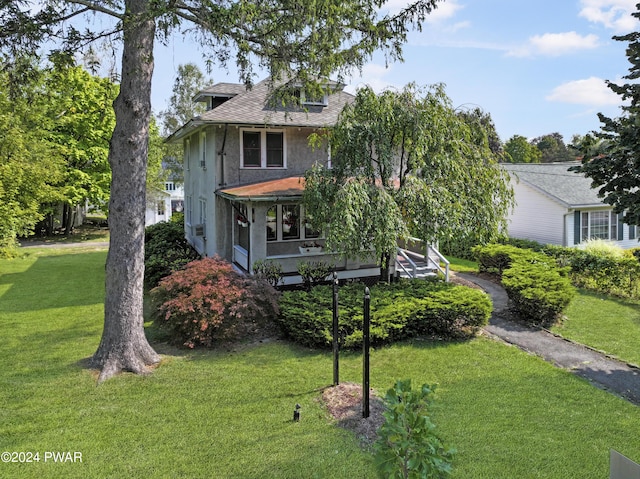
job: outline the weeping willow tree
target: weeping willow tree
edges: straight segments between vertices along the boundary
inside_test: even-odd
[[[462,115],[454,109],[441,84],[423,88],[410,84],[400,91],[387,90],[378,95],[369,87],[359,90],[354,101],[343,109],[336,126],[326,132],[332,160],[331,167],[316,165],[306,173],[304,203],[315,227],[325,227],[327,247],[351,257],[370,255],[372,250],[379,258],[389,258],[394,253],[398,240],[416,237],[431,243],[452,238],[480,242],[495,239],[506,226],[506,217],[513,204],[513,194],[506,171],[500,167],[497,156],[490,148],[486,126],[473,115]]]

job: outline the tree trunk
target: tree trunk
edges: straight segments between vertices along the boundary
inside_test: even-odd
[[[110,145],[109,160],[112,172],[112,178],[109,208],[110,242],[106,265],[106,289],[104,327],[100,344],[92,359],[92,366],[101,370],[98,383],[122,371],[129,371],[141,374],[149,372],[149,367],[159,362],[160,358],[149,344],[144,334],[143,304],[145,192],[149,129],[151,110],[150,92],[153,69],[153,49],[156,24],[151,16],[145,17],[149,7],[148,0],[126,0],[127,16],[124,21],[124,36],[120,92],[114,103],[116,124]]]

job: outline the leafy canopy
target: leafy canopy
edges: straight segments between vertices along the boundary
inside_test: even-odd
[[[489,146],[486,132],[481,121],[467,121],[467,117],[456,113],[441,84],[422,89],[411,83],[401,91],[387,90],[378,95],[369,86],[359,90],[353,103],[345,107],[335,127],[327,132],[332,156],[332,168],[317,165],[306,174],[304,200],[314,226],[327,225],[327,246],[348,255],[365,255],[373,249],[379,257],[395,251],[398,238],[417,237],[431,242],[452,237],[473,237],[479,241],[495,237],[504,226],[506,214],[512,202],[512,193],[506,173],[499,165]]]

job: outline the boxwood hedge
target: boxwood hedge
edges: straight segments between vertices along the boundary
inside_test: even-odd
[[[371,322],[370,335],[373,346],[420,335],[434,335],[446,339],[463,339],[475,335],[480,328],[487,324],[492,308],[491,300],[484,292],[467,287],[434,281],[414,280],[404,280],[391,284],[379,283],[371,288]],[[332,285],[320,285],[308,291],[287,291],[282,294],[279,301],[280,311],[278,322],[287,336],[296,342],[311,347],[330,347],[332,340]],[[339,287],[339,331],[341,346],[347,348],[361,347],[364,297],[364,284],[354,283]]]

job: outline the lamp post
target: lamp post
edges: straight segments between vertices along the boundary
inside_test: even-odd
[[[370,338],[370,291],[368,287],[365,288],[364,302],[363,335],[363,375],[362,398],[363,398],[362,409],[363,418],[368,418],[370,413],[369,406],[369,389],[370,379],[369,360]]]
[[[333,342],[333,385],[336,386],[339,384],[339,339],[338,316],[338,281],[337,272],[333,271],[333,322],[332,326]]]

